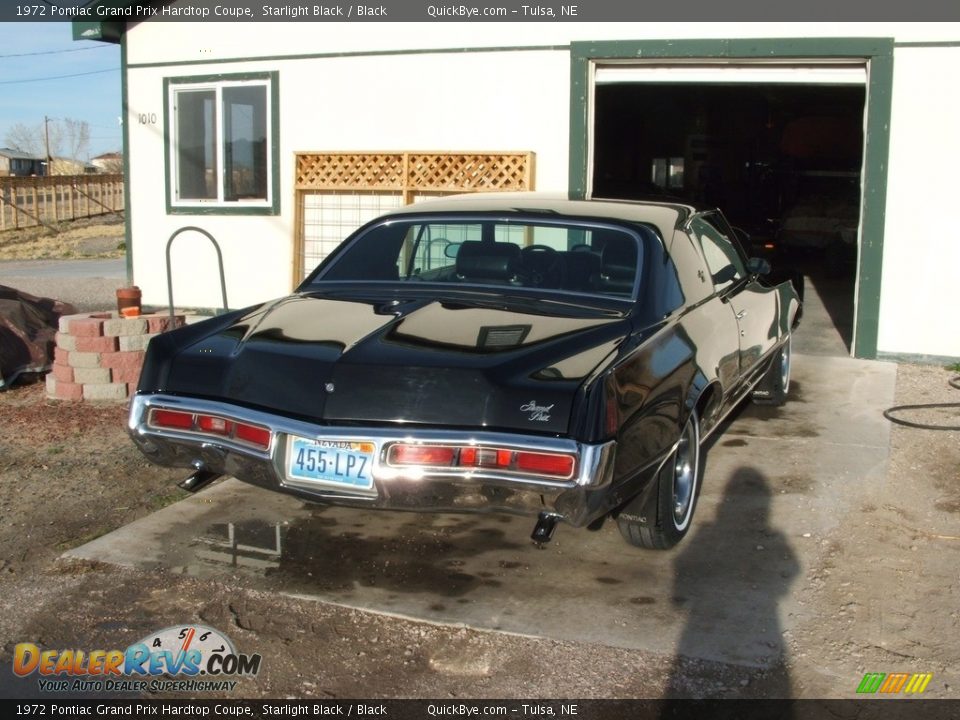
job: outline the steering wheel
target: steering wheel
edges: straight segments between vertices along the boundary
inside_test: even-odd
[[[522,264],[530,273],[534,285],[541,286],[547,283],[557,287],[562,286],[564,270],[563,258],[558,251],[549,246],[536,244],[524,247],[521,251]]]

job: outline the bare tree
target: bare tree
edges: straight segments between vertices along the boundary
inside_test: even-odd
[[[45,155],[43,128],[42,124],[38,126],[30,126],[24,123],[16,123],[9,128],[4,139],[5,144],[14,149],[40,157]]]
[[[72,159],[86,159],[89,154],[89,148],[90,130],[89,125],[86,121],[82,121],[71,118],[65,118],[59,123],[62,133],[62,137],[66,156]]]
[[[65,156],[72,159],[85,159],[89,153],[90,130],[88,122],[69,118],[50,119],[44,128],[44,122],[33,126],[23,123],[17,123],[10,127],[5,136],[5,143],[11,147],[41,157],[46,157],[48,150],[51,157]]]

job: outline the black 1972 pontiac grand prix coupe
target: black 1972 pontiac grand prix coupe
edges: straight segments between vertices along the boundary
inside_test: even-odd
[[[758,403],[782,404],[789,389],[791,334],[799,319],[800,303],[791,283],[765,283],[766,261],[747,258],[722,213],[676,202],[581,201],[534,193],[447,197],[403,207],[359,228],[322,262],[292,295],[220,316],[153,338],[129,414],[129,433],[147,457],[159,464],[196,470],[186,484],[198,486],[222,474],[318,503],[418,511],[509,512],[536,517],[533,539],[548,541],[558,520],[581,527],[612,515],[627,542],[644,548],[669,549],[688,533],[700,488],[703,443],[729,411],[748,395]]]

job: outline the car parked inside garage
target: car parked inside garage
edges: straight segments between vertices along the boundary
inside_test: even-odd
[[[791,336],[801,307],[791,283],[765,284],[766,261],[747,258],[721,212],[676,202],[587,201],[534,193],[453,196],[403,207],[361,227],[324,260],[293,294],[161,335],[151,341],[129,419],[129,433],[145,455],[158,464],[195,469],[189,484],[198,485],[224,474],[317,503],[415,511],[508,512],[536,517],[533,539],[547,541],[559,520],[580,528],[612,515],[628,543],[645,548],[669,549],[688,533],[700,490],[703,442],[741,400],[780,404],[789,392]]]

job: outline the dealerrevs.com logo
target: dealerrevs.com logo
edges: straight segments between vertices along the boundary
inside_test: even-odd
[[[920,694],[924,692],[933,677],[932,673],[866,673],[855,691],[859,694]]]
[[[238,682],[235,678],[256,676],[260,669],[261,655],[238,653],[230,639],[215,629],[200,625],[171,626],[152,634],[122,650],[43,649],[32,643],[20,643],[14,648],[13,671],[20,678],[37,674],[39,690],[49,692],[100,692],[104,691],[163,692],[224,691],[233,690]]]

